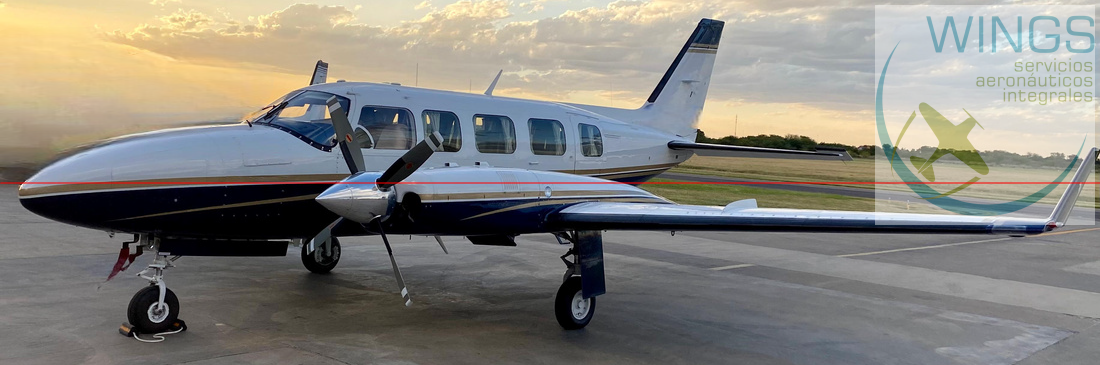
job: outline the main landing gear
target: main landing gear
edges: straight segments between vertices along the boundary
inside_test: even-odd
[[[311,251],[309,242],[302,244],[301,258],[304,265],[311,273],[324,274],[328,273],[335,268],[339,261],[341,253],[341,248],[338,238],[333,236],[329,238],[328,242],[317,244]]]
[[[557,321],[566,330],[582,329],[588,325],[594,316],[597,296],[605,293],[602,246],[602,239],[599,231],[575,231],[555,234],[560,244],[567,244],[563,239],[568,241],[574,246],[561,257],[567,268],[563,278],[563,282],[556,293],[554,310]]]

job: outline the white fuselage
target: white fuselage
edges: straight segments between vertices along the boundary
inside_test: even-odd
[[[121,137],[53,163],[20,187],[20,199],[30,209],[57,220],[101,229],[130,232],[152,231],[196,235],[251,237],[261,230],[265,236],[300,236],[317,229],[316,223],[332,218],[311,199],[326,188],[322,183],[339,181],[350,173],[339,148],[320,148],[305,137],[262,123],[184,128]],[[461,141],[456,151],[435,153],[422,168],[480,165],[570,173],[620,181],[644,181],[686,160],[692,153],[668,149],[668,142],[682,138],[647,127],[631,124],[564,104],[369,83],[331,83],[309,86],[296,92],[321,92],[349,99],[348,118],[355,124],[373,107],[405,110],[411,117],[411,133],[406,133],[412,144],[425,138],[425,111],[443,111],[457,116]],[[488,153],[480,151],[479,136],[475,131],[474,115],[504,116],[511,120],[515,132],[507,132],[515,146],[510,153]],[[553,153],[536,154],[529,123],[531,119],[559,121],[564,139]],[[371,136],[380,140],[362,151],[368,171],[383,171],[408,149],[384,145],[381,136]],[[582,150],[581,124],[597,127],[602,151]],[[303,229],[282,230],[271,227],[303,220],[311,222]],[[97,205],[95,212],[70,208],[78,204]],[[304,214],[323,215],[323,219],[299,216]],[[217,227],[209,232],[197,227]],[[301,182],[317,182],[316,187]]]

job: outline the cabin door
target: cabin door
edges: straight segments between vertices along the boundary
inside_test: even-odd
[[[607,164],[607,160],[603,152],[604,148],[602,134],[598,126],[598,119],[591,117],[575,114],[570,114],[571,121],[573,132],[576,136],[570,144],[570,148],[576,151],[574,169],[574,173],[580,175],[596,176],[608,173]]]

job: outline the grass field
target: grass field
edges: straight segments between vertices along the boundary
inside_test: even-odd
[[[838,210],[872,211],[876,208],[874,199],[849,197],[841,195],[787,191],[738,185],[698,184],[640,184],[642,189],[682,204],[722,206],[741,199],[757,199],[759,207],[778,208],[825,209]],[[676,180],[662,179],[654,179],[650,182],[667,182]]]
[[[848,162],[777,159],[761,159],[694,156],[683,164],[672,169],[672,172],[776,181],[792,181],[839,182],[834,185],[872,189],[876,185],[860,184],[844,184],[844,182],[867,182],[880,181],[901,181],[886,167],[876,170],[876,159],[858,159]],[[1038,189],[1040,185],[987,185],[975,184],[960,192],[955,196],[1004,200],[1009,201],[1021,198]],[[990,174],[982,177],[982,181],[1053,181],[1061,171],[1057,169],[1030,169],[994,166],[990,168]],[[942,163],[935,166],[937,181],[966,181],[975,176],[974,172],[964,165],[958,164]],[[1100,208],[1100,203],[1097,199],[1096,189],[1100,187],[1093,185],[1092,194],[1083,194],[1077,205]],[[1065,188],[1063,184],[1039,202],[1053,204]],[[901,185],[878,185],[886,190],[908,191],[908,187]],[[935,186],[938,191],[948,191],[957,185]]]

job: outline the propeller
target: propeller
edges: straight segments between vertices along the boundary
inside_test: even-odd
[[[442,150],[442,136],[437,132],[433,132],[397,160],[382,174],[365,172],[363,158],[351,124],[345,112],[334,96],[328,100],[329,113],[333,124],[336,139],[345,158],[352,176],[331,187],[316,198],[318,202],[341,217],[321,233],[327,235],[336,224],[346,219],[362,224],[365,229],[381,236],[387,250],[396,279],[406,306],[411,305],[412,301],[394,256],[392,248],[383,228],[386,222],[390,218],[396,204],[396,191],[393,186],[407,178],[423,165],[436,152]]]
[[[380,190],[389,190],[395,184],[405,179],[422,166],[430,157],[433,153],[441,150],[442,142],[442,138],[439,133],[433,131],[431,134],[427,135],[425,140],[419,143],[393,163],[376,181]]]
[[[365,165],[362,154],[359,149],[359,142],[356,137],[352,126],[347,117],[347,113],[334,95],[327,102],[330,116],[335,133],[335,137],[338,143],[350,171],[352,175],[365,171]]]
[[[384,231],[383,226],[382,217],[378,217],[371,221],[377,227],[379,235],[380,235],[384,243],[388,253],[394,273],[396,281],[399,287],[405,306],[411,306],[412,302],[407,287],[404,282],[398,265],[393,254],[393,252],[387,236]]]

